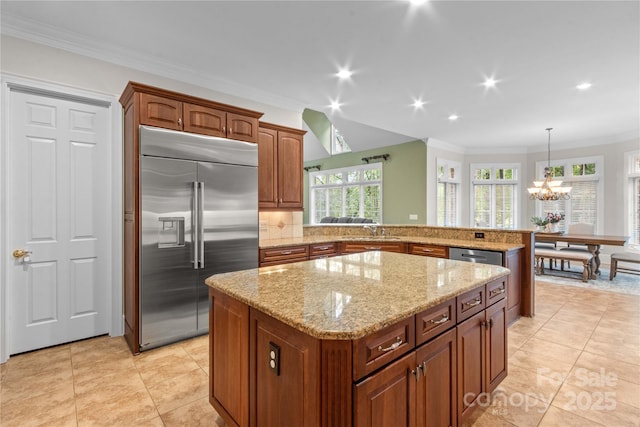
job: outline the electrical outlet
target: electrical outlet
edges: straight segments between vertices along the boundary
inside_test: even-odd
[[[269,342],[269,368],[279,377],[280,359],[280,347],[273,343],[274,342]]]
[[[418,215],[416,214],[409,214],[409,220],[416,220],[418,219]]]
[[[484,237],[484,232],[475,232],[475,238],[477,238],[484,239],[485,235]]]

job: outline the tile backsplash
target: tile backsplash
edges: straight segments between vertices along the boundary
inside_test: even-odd
[[[303,236],[303,211],[265,211],[259,213],[259,239],[269,239],[294,238]]]

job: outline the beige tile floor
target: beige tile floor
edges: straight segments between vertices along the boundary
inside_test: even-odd
[[[568,286],[553,285],[538,281],[536,289],[536,317],[519,319],[509,329],[509,375],[491,397],[483,400],[467,424],[475,426],[640,426],[640,297]],[[19,426],[224,426],[224,422],[209,405],[207,397],[208,349],[207,337],[202,337],[132,356],[122,338],[100,337],[12,357],[0,367],[0,427]]]

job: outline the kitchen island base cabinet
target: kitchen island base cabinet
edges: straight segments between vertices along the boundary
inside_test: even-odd
[[[376,374],[371,376],[354,386],[354,396],[355,406],[354,427],[415,426],[415,406],[416,374],[415,354],[412,353],[391,364]]]
[[[485,310],[476,314],[457,326],[458,374],[458,421],[462,422],[474,409],[477,400],[487,393],[491,393],[507,375],[507,350],[506,299],[502,299]]]
[[[211,306],[209,319],[210,361],[209,401],[219,414],[232,426],[249,426],[248,414],[249,410],[249,345],[247,334],[249,327],[249,307],[245,304],[221,293],[210,293],[210,300]]]
[[[320,405],[319,397],[319,341],[288,326],[256,310],[250,309],[250,396],[250,426],[311,426],[318,425]]]
[[[417,419],[416,427],[430,427],[453,426],[457,425],[456,391],[457,387],[457,352],[456,329],[454,328],[437,337],[418,349],[416,353],[416,357],[422,378],[417,381],[416,404]]]

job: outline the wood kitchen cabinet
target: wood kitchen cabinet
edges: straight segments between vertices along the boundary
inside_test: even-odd
[[[311,244],[309,246],[309,260],[331,257],[339,255],[339,244],[336,242],[329,242],[325,243]]]
[[[457,400],[457,352],[456,329],[453,328],[427,343],[416,351],[417,365],[420,369],[423,378],[417,382],[416,401],[417,427],[429,427],[456,426],[457,410],[456,404]]]
[[[258,197],[260,209],[280,209],[303,210],[303,137],[306,132],[301,130],[279,126],[260,121],[258,133]]]
[[[309,245],[297,245],[295,246],[278,247],[259,250],[259,267],[283,264],[309,260]]]
[[[409,243],[408,249],[408,253],[410,254],[443,258],[448,258],[449,256],[448,247],[444,246],[433,245],[418,243]]]
[[[214,102],[137,84],[131,82],[132,90],[139,91],[140,124],[155,126],[163,128],[232,139],[250,142],[257,142],[258,136],[258,120],[263,114]]]
[[[317,374],[320,342],[308,335],[302,333],[252,308],[250,314],[250,378],[250,426],[308,426],[317,425],[317,421],[320,417],[320,379]]]
[[[140,290],[139,286],[140,268],[141,208],[140,175],[140,125],[146,125],[179,131],[226,137],[251,142],[257,142],[258,121],[262,113],[236,107],[133,82],[129,82],[119,99],[123,109],[123,238],[124,331],[124,337],[133,354],[140,353]]]
[[[414,426],[416,414],[416,380],[415,375],[416,369],[415,354],[411,353],[386,367],[378,373],[369,377],[354,387],[354,427],[361,427]]]
[[[240,426],[275,425],[413,426],[424,427],[455,426],[461,424],[474,408],[475,400],[482,392],[492,392],[507,375],[506,292],[498,292],[507,285],[504,277],[478,287],[358,339],[349,340],[315,338],[239,301],[237,307],[227,304],[219,291],[210,288],[211,308],[210,322],[215,328],[209,338],[211,349],[210,369],[211,375],[209,399],[214,408],[227,420],[232,420]],[[229,386],[215,379],[217,375],[238,376],[239,381]],[[250,393],[239,395],[247,383]],[[245,370],[249,368],[249,380],[244,379]],[[235,342],[228,342],[229,337],[235,337]],[[248,366],[243,372],[239,364]]]
[[[362,252],[375,250],[392,252],[407,253],[407,243],[401,242],[390,242],[368,241],[364,238],[363,241],[354,241],[342,242],[341,247],[341,254],[359,253]]]
[[[474,410],[477,399],[485,393],[491,393],[507,375],[507,335],[506,312],[506,299],[503,298],[486,309],[477,313],[457,326],[457,344],[458,358],[457,362],[458,376],[458,395],[457,399],[458,411],[458,421],[462,422]]]

